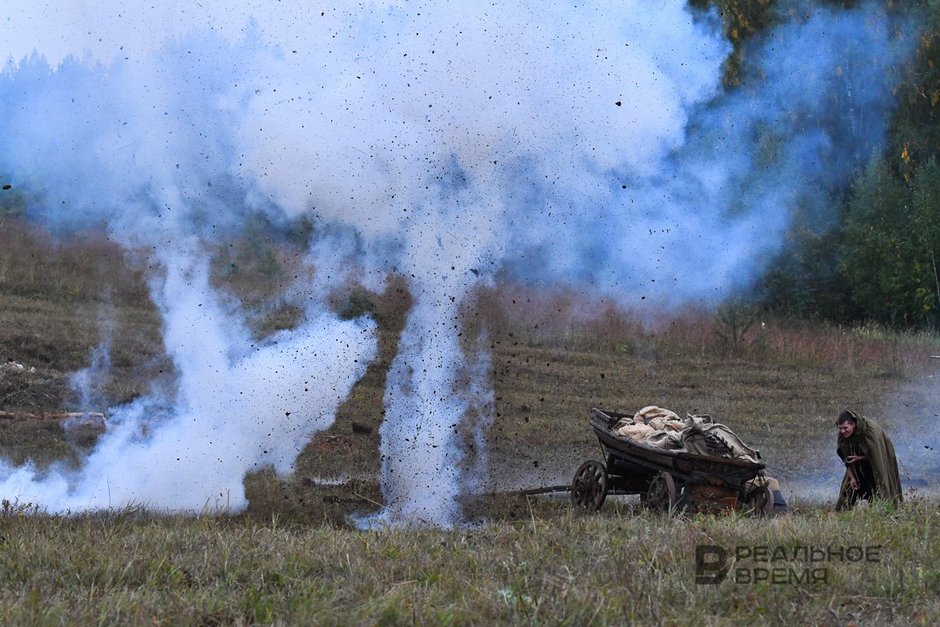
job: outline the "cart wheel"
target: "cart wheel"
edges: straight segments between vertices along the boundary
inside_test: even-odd
[[[653,478],[650,483],[644,501],[645,505],[651,509],[657,511],[669,511],[675,507],[677,502],[677,492],[675,482],[670,473],[663,471],[659,471]]]
[[[748,505],[756,515],[761,517],[769,515],[773,513],[774,501],[772,491],[767,486],[760,486],[751,490],[748,494]]]
[[[583,463],[576,472],[571,487],[571,501],[573,506],[589,512],[595,512],[599,510],[605,501],[607,490],[607,473],[603,464],[594,460],[590,460]]]

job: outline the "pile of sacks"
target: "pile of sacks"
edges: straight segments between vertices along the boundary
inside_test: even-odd
[[[646,406],[633,416],[620,419],[612,428],[616,433],[651,447],[668,450],[682,450],[692,453],[718,457],[741,459],[756,463],[760,457],[759,451],[748,446],[727,426],[714,422],[709,415],[689,415],[683,420],[673,411],[656,406]]]
[[[640,410],[632,417],[623,417],[614,425],[613,430],[619,435],[629,437],[635,441],[657,448],[669,450],[677,450],[682,448],[682,438],[681,433],[685,427],[684,421],[673,411],[655,406],[649,406]]]

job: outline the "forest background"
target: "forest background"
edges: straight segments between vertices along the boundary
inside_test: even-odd
[[[903,2],[886,1],[889,12],[927,14],[927,28],[920,33],[914,62],[897,78],[895,92],[897,103],[883,153],[871,155],[866,168],[856,174],[854,182],[833,194],[830,200],[833,211],[823,213],[797,210],[783,252],[776,258],[751,297],[753,303],[784,314],[846,323],[872,321],[899,328],[940,329],[940,276],[936,259],[940,254],[940,68],[940,2],[925,0]],[[742,84],[741,69],[755,39],[782,16],[776,0],[693,0],[690,4],[701,7],[713,5],[719,9],[727,35],[734,44],[734,52],[726,65],[724,81],[732,89]],[[824,5],[851,8],[858,2],[819,2]],[[842,115],[851,116],[853,111],[843,110]]]

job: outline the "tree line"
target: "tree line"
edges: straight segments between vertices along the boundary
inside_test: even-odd
[[[914,18],[926,27],[918,35],[915,54],[896,88],[897,104],[882,153],[873,155],[845,189],[830,191],[831,219],[825,220],[796,209],[783,251],[775,258],[751,297],[764,308],[786,314],[844,322],[870,320],[898,328],[940,329],[940,0],[881,0],[889,15]],[[750,43],[799,5],[789,0],[690,0],[690,5],[697,8],[715,7],[722,18],[722,26],[735,48],[725,66],[724,83],[731,90],[740,83]],[[861,2],[817,0],[800,4],[850,9]]]

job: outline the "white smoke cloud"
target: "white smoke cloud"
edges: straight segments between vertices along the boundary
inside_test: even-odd
[[[154,295],[164,315],[166,348],[181,374],[172,414],[158,419],[153,407],[164,399],[149,397],[111,410],[109,431],[86,461],[80,475],[58,469],[43,477],[28,467],[14,471],[0,483],[2,492],[58,512],[141,504],[171,510],[196,511],[243,508],[246,504],[243,483],[244,473],[270,466],[286,474],[312,433],[329,427],[337,409],[375,355],[374,323],[361,320],[342,321],[328,314],[317,314],[297,328],[274,336],[260,348],[250,350],[248,334],[210,287],[205,261],[180,250],[161,250],[165,273],[155,279]]]
[[[603,293],[628,306],[670,307],[691,300],[713,303],[751,282],[779,247],[794,204],[811,202],[798,188],[824,190],[879,144],[891,102],[887,75],[906,50],[891,38],[883,12],[871,3],[856,11],[822,12],[776,31],[753,55],[765,76],[733,94],[722,94],[722,65],[730,51],[713,15],[694,15],[683,2],[526,2],[497,7],[481,3],[347,2],[318,10],[301,3],[242,2],[131,8],[113,2],[3,7],[0,19],[17,27],[0,51],[11,60],[0,79],[0,94],[9,112],[0,129],[11,140],[0,148],[0,171],[45,193],[32,215],[55,224],[105,223],[123,243],[151,252],[163,271],[152,283],[166,325],[166,345],[182,376],[172,418],[145,442],[133,436],[144,402],[119,410],[128,416],[91,457],[82,476],[57,482],[52,501],[74,508],[101,506],[101,478],[136,463],[120,496],[191,509],[218,498],[238,504],[241,476],[257,464],[271,463],[285,471],[310,430],[323,427],[375,351],[370,324],[335,320],[318,296],[308,300],[310,321],[270,347],[254,349],[238,318],[208,283],[198,239],[224,238],[249,212],[314,216],[335,228],[309,250],[318,275],[317,295],[355,273],[377,286],[390,268],[408,278],[414,301],[385,390],[386,420],[382,427],[383,483],[388,519],[450,525],[461,517],[456,503],[464,460],[454,426],[469,411],[487,404],[486,372],[468,367],[459,340],[461,306],[473,288],[499,270]],[[295,393],[302,378],[321,400],[295,428]],[[280,395],[265,394],[251,384],[272,367],[285,375]],[[206,482],[182,495],[173,485],[190,471]],[[220,459],[218,474],[197,471],[197,459]],[[322,348],[339,342],[351,348],[336,353]],[[304,368],[336,374],[323,380]],[[50,485],[30,477],[29,490]]]
[[[940,404],[937,400],[936,392],[940,369],[933,368],[919,378],[903,386],[885,400],[882,407],[876,408],[877,413],[872,412],[871,417],[882,426],[891,438],[896,452],[902,484],[906,494],[927,497],[937,496],[938,490],[936,479],[940,473],[940,433],[936,427],[940,418]]]
[[[832,214],[827,193],[844,185],[852,171],[861,167],[882,144],[894,101],[892,89],[899,69],[911,51],[912,37],[893,37],[891,22],[877,3],[866,3],[852,11],[816,7],[797,21],[786,21],[747,48],[743,85],[706,102],[691,103],[685,140],[661,160],[651,154],[651,177],[622,166],[605,173],[608,185],[591,188],[580,198],[552,190],[552,212],[561,211],[564,219],[550,221],[546,227],[531,219],[527,229],[516,230],[514,247],[524,252],[526,258],[509,262],[520,276],[581,285],[590,284],[630,308],[669,309],[693,301],[708,305],[717,303],[736,290],[749,288],[779,250],[795,208],[802,206],[823,224]],[[547,253],[545,243],[551,237],[568,242],[562,255]],[[913,32],[910,24],[897,30]],[[572,216],[564,208],[573,205]]]
[[[102,387],[110,373],[111,365],[111,338],[114,332],[114,320],[105,314],[102,318],[101,334],[105,339],[91,353],[89,366],[73,373],[69,378],[69,384],[73,394],[76,398],[77,410],[85,412],[92,411],[93,406],[104,406],[100,403],[105,397]]]

